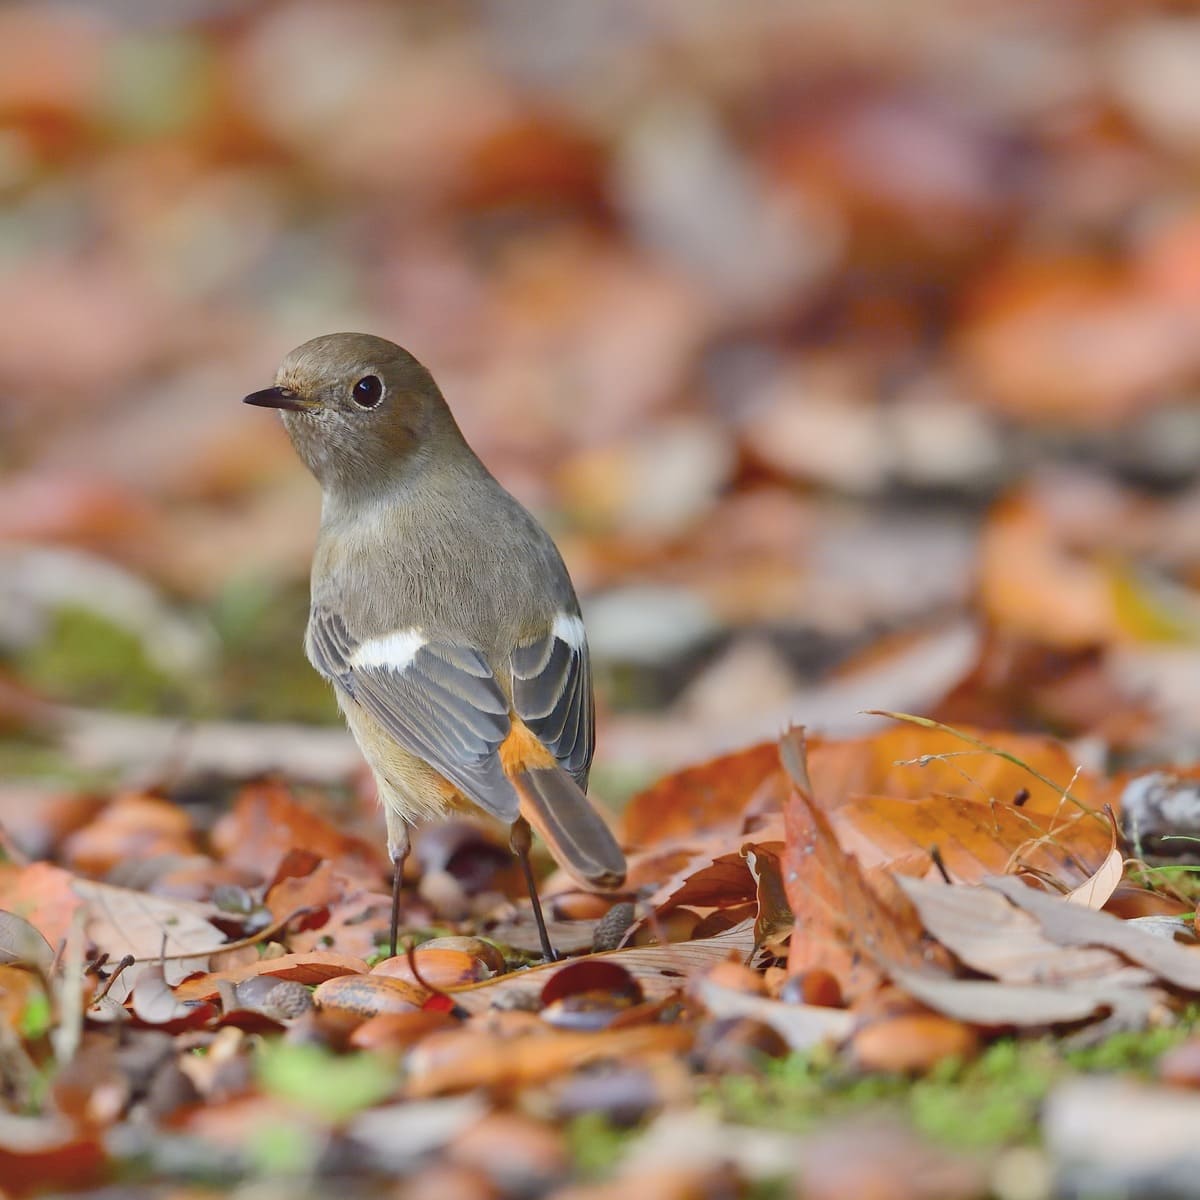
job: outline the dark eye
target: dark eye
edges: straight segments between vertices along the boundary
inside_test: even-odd
[[[382,398],[383,388],[381,380],[376,375],[367,375],[357,381],[352,389],[352,398],[357,405],[363,408],[373,408],[378,405]]]

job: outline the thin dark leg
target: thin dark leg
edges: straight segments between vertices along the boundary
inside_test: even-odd
[[[543,955],[546,962],[557,962],[557,957],[550,940],[545,922],[530,858],[530,852],[532,844],[532,833],[528,822],[523,818],[518,818],[511,827],[510,846],[520,863],[531,902]]]
[[[400,904],[404,859],[395,859],[393,863],[393,876],[390,921],[389,950],[389,957],[395,957],[397,953]]]
[[[392,897],[390,921],[389,955],[394,958],[397,953],[400,903],[404,866],[410,850],[410,843],[407,823],[398,818],[393,819],[390,808],[387,812],[388,836],[388,849],[393,868]]]

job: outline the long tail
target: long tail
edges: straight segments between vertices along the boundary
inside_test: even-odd
[[[547,844],[556,860],[570,875],[584,885],[608,889],[617,888],[624,882],[626,873],[625,858],[612,833],[585,794],[568,774],[556,767],[524,769],[509,776],[520,795],[522,816],[532,825]]]

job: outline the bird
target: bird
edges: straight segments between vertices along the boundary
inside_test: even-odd
[[[310,609],[304,643],[307,659],[333,686],[338,705],[373,775],[384,812],[392,874],[390,953],[396,955],[403,866],[410,850],[410,826],[450,812],[480,810],[508,826],[510,845],[523,871],[544,958],[555,959],[530,860],[533,826],[566,872],[587,887],[612,890],[624,884],[624,852],[586,793],[595,740],[594,701],[588,645],[577,596],[558,549],[545,529],[494,477],[468,444],[431,374],[411,353],[385,338],[363,333],[334,333],[307,341],[283,357],[273,385],[243,397],[246,404],[279,410],[291,443],[322,488],[321,516],[310,579]]]

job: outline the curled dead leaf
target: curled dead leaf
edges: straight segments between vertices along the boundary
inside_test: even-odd
[[[48,973],[53,965],[54,951],[40,931],[24,918],[13,912],[0,911],[0,964],[11,964],[31,967],[43,974]]]
[[[325,981],[319,985],[313,995],[314,1002],[319,1009],[332,1010],[364,1019],[387,1013],[419,1011],[431,995],[416,985],[403,980],[368,974],[345,974]]]
[[[270,976],[276,979],[293,980],[301,984],[314,985],[343,975],[364,974],[368,971],[366,962],[360,959],[327,951],[311,951],[300,954],[291,954],[257,960],[240,967],[218,972],[206,973],[180,983],[174,991],[180,1000],[211,999],[217,995],[222,982],[238,984],[257,976]]]

